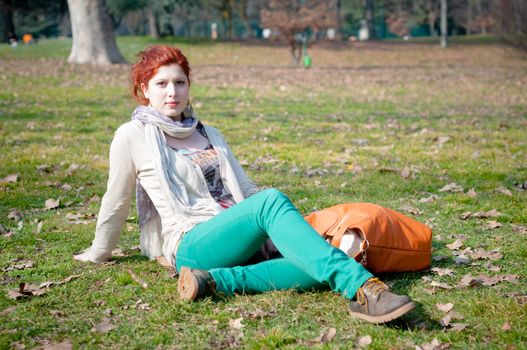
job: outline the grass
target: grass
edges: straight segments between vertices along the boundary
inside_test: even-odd
[[[527,55],[488,39],[470,43],[456,42],[446,51],[433,44],[378,43],[312,47],[314,66],[310,71],[290,66],[287,47],[176,40],[193,64],[193,102],[201,119],[222,131],[250,175],[260,186],[278,188],[290,196],[303,213],[348,201],[368,201],[396,209],[431,225],[434,230],[433,255],[448,257],[432,263],[432,267],[453,269],[452,276],[439,276],[432,271],[381,276],[398,292],[410,295],[419,306],[403,319],[382,326],[368,325],[349,319],[346,301],[329,291],[298,293],[293,291],[215,299],[189,304],[178,301],[175,279],[159,265],[145,258],[134,248],[138,243],[137,216],[133,208],[119,244],[124,254],[112,266],[75,263],[70,257],[91,244],[99,202],[88,199],[104,195],[107,172],[107,153],[114,129],[127,120],[135,104],[127,96],[127,65],[105,68],[65,64],[70,44],[69,40],[45,40],[36,45],[14,49],[0,45],[0,79],[4,88],[0,92],[0,179],[18,173],[17,182],[0,184],[0,223],[14,233],[0,238],[0,267],[4,269],[25,261],[34,261],[34,268],[3,271],[0,286],[0,348],[33,347],[70,340],[75,348],[286,348],[353,348],[361,336],[371,336],[370,349],[414,348],[437,340],[453,348],[526,349],[526,263],[527,194],[522,184],[527,187]],[[501,271],[491,272],[487,260],[473,260],[471,265],[457,265],[448,245],[463,234],[464,248],[498,250],[504,257],[490,263]],[[518,275],[517,283],[502,282],[492,286],[432,290],[428,278],[454,286],[468,274]],[[20,283],[56,282],[77,273],[81,277],[50,289],[45,295],[14,301],[6,295]],[[467,327],[458,333],[439,324],[444,313],[435,308],[437,303],[452,303]],[[119,48],[130,61],[136,51],[151,43],[148,38],[118,38]],[[497,218],[460,220],[461,213],[497,209],[502,215]],[[336,327],[336,335],[329,343],[307,343],[331,327]],[[106,333],[90,331],[106,317],[115,328]],[[438,192],[451,181],[463,187],[463,193]],[[47,198],[60,198],[61,206],[55,210],[44,210]],[[21,227],[7,217],[13,208],[24,215]],[[65,215],[83,213],[85,224],[72,224]],[[149,284],[145,290],[130,277],[129,268]],[[410,169],[411,176],[405,178],[392,169]],[[437,200],[425,204],[418,200],[436,194]],[[484,228],[493,219],[502,225],[495,229]],[[242,316],[242,330],[229,325]],[[422,214],[408,214],[408,207],[421,210]],[[308,170],[317,170],[320,175],[306,176]],[[500,186],[509,190],[511,195],[499,191]]]

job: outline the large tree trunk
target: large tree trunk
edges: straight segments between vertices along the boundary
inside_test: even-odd
[[[441,0],[441,46],[445,48],[448,46],[448,38],[447,17],[447,0]]]
[[[113,33],[112,23],[104,0],[68,0],[68,3],[72,28],[73,43],[71,52],[67,62],[78,63],[88,63],[102,65],[107,65],[115,63],[122,63],[126,62],[117,47]]]

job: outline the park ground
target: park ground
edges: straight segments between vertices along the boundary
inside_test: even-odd
[[[73,262],[72,255],[88,247],[93,237],[98,206],[105,189],[109,145],[116,127],[127,121],[135,105],[127,90],[129,65],[97,67],[66,64],[70,40],[50,40],[15,49],[0,45],[0,223],[3,228],[0,239],[0,349],[51,348],[56,344],[76,348],[189,349],[209,348],[282,349],[310,348],[337,349],[365,348],[376,349],[527,349],[527,329],[527,54],[492,40],[454,41],[447,50],[433,43],[321,44],[310,49],[314,64],[309,70],[291,65],[288,49],[280,46],[166,39],[167,43],[180,46],[192,62],[192,95],[194,107],[202,121],[221,129],[249,175],[262,187],[275,187],[286,193],[304,214],[341,202],[372,202],[395,209],[433,227],[433,256],[431,270],[380,276],[398,293],[410,295],[418,307],[403,318],[385,325],[364,324],[349,317],[346,300],[329,291],[284,292],[211,299],[189,304],[178,300],[174,273],[140,255],[137,216],[132,208],[112,263],[101,265]],[[146,38],[117,38],[122,53],[132,62],[134,53],[152,42]]]

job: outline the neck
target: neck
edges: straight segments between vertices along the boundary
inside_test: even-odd
[[[180,115],[172,117],[168,117],[174,121],[182,121],[182,116],[180,113]]]

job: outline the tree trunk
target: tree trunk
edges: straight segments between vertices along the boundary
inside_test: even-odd
[[[369,38],[369,40],[374,39],[376,39],[376,33],[374,19],[374,7],[373,0],[366,0],[366,18],[368,30]]]
[[[436,4],[434,0],[429,0],[427,1],[428,9],[427,7],[428,13],[428,21],[429,31],[431,36],[436,36],[435,26],[435,22],[437,17],[436,8]]]
[[[336,37],[337,39],[341,39],[343,35],[342,34],[342,15],[341,11],[342,5],[341,0],[337,0],[336,7]]]
[[[448,37],[447,16],[447,0],[441,0],[441,46],[445,49],[448,45]]]
[[[475,0],[477,9],[478,9],[478,13],[480,18],[480,26],[481,34],[486,34],[486,29],[485,24],[483,20],[483,13],[481,4],[480,0]]]
[[[71,52],[67,62],[78,63],[88,63],[102,65],[107,65],[115,63],[122,63],[126,62],[124,58],[118,50],[113,32],[112,23],[104,0],[68,0],[68,4],[72,29],[73,43]]]
[[[153,10],[150,6],[146,10],[146,14],[148,22],[149,34],[151,38],[157,39],[160,37],[158,28],[157,19]]]
[[[467,11],[467,22],[466,35],[470,36],[471,35],[472,23],[472,19],[473,13],[472,9],[473,5],[473,0],[468,0]]]
[[[0,10],[2,18],[3,28],[3,41],[8,42],[10,38],[15,35],[15,29],[13,19],[13,12],[10,0],[5,1],[0,1]]]

